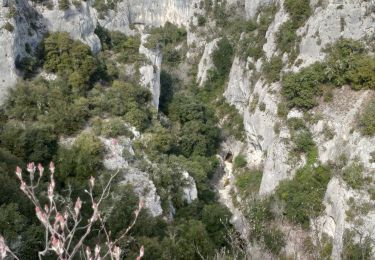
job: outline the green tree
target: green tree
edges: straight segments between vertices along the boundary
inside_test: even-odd
[[[63,181],[70,179],[78,181],[85,181],[91,176],[96,176],[101,169],[102,171],[103,150],[103,146],[99,138],[90,133],[83,133],[78,136],[74,143],[72,148],[68,148],[60,147],[57,156],[58,167],[60,171],[58,177]]]
[[[217,203],[205,205],[203,209],[202,217],[202,221],[205,225],[208,233],[215,245],[220,247],[225,246],[227,242],[226,239],[227,231],[230,227],[230,222],[231,214],[227,208]]]
[[[232,57],[234,53],[233,47],[232,46],[228,39],[229,38],[224,37],[217,43],[217,47],[212,54],[212,57],[213,63],[219,74],[219,75],[223,76],[227,76],[230,70],[232,62]]]

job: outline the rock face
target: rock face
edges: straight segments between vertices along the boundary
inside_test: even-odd
[[[251,19],[255,18],[256,15],[259,9],[259,8],[272,2],[272,0],[245,0],[245,5],[246,17],[247,19]]]
[[[183,196],[187,203],[189,204],[194,200],[198,198],[198,192],[195,181],[189,174],[187,171],[183,171],[182,174],[184,181],[185,179],[186,185],[183,189],[184,196],[183,194]]]
[[[0,44],[1,48],[0,53],[0,70],[1,74],[0,85],[0,105],[3,101],[7,94],[8,88],[15,84],[20,74],[16,68],[16,63],[19,63],[23,57],[29,56],[28,51],[31,53],[38,44],[45,30],[44,26],[40,20],[40,16],[32,6],[25,0],[21,0],[15,2],[9,1],[8,4],[0,8]]]
[[[300,47],[300,56],[296,59],[301,59],[305,62],[301,65],[304,66],[320,60],[325,56],[322,50],[327,44],[332,43],[341,37],[350,38],[357,40],[371,35],[375,32],[374,23],[374,19],[375,15],[373,11],[373,1],[349,0],[340,1],[330,0],[327,3],[315,8],[313,15],[309,18],[304,27],[299,29],[299,35],[303,35]]]
[[[31,5],[27,0],[19,0],[17,1],[9,1],[8,5],[0,9],[0,43],[2,47],[0,53],[0,69],[2,76],[0,83],[0,105],[3,101],[9,87],[14,86],[20,76],[20,72],[16,69],[16,65],[24,58],[30,56],[38,45],[46,31],[66,31],[75,39],[80,40],[89,45],[94,52],[101,50],[100,40],[94,33],[97,24],[96,13],[89,2],[82,2],[80,7],[71,6],[68,10],[62,11],[58,9],[58,1],[54,0],[52,9],[50,10],[45,7],[37,5]],[[12,30],[3,28],[7,24],[9,28],[13,28]],[[12,11],[14,6],[15,12]]]
[[[134,189],[134,192],[139,196],[144,199],[145,206],[150,212],[154,216],[158,216],[162,214],[161,202],[155,186],[153,182],[149,178],[148,174],[135,168],[131,166],[123,155],[123,151],[126,150],[129,154],[134,156],[134,152],[131,146],[131,139],[123,137],[118,139],[111,139],[101,138],[101,140],[105,146],[106,154],[103,162],[105,167],[110,170],[120,170],[124,179],[122,184],[131,184]]]
[[[268,85],[261,78],[254,82],[250,79],[255,72],[248,69],[248,62],[241,61],[240,57],[235,57],[230,74],[228,86],[224,94],[229,103],[235,105],[244,118],[244,124],[247,135],[248,150],[247,159],[255,165],[264,164],[264,173],[260,193],[265,194],[273,191],[277,186],[280,180],[291,177],[296,165],[292,166],[288,165],[287,160],[288,148],[281,139],[289,137],[288,129],[282,127],[279,136],[273,132],[274,124],[279,121],[276,115],[277,105],[280,100],[280,87],[279,83]],[[374,31],[373,20],[374,14],[369,11],[371,3],[362,1],[328,1],[324,6],[316,7],[314,13],[307,21],[305,26],[297,31],[302,37],[299,57],[304,66],[325,58],[321,48],[328,43],[332,43],[342,36],[349,38],[358,39],[370,34]],[[350,128],[340,129],[347,132],[341,134],[348,145],[342,149],[352,151],[351,158],[360,156],[363,163],[369,167],[369,152],[372,142],[362,137],[357,133],[349,134]],[[280,7],[266,34],[267,43],[262,47],[268,58],[276,54],[275,36],[280,26],[289,19],[288,15],[282,7],[283,0],[279,2]],[[331,141],[326,144],[318,143],[321,161],[325,162],[332,157],[334,151],[341,150],[343,140]],[[354,124],[354,118],[362,104],[359,103],[353,111],[343,117],[343,122],[339,123],[340,117],[327,108],[327,122],[337,122],[341,127]],[[246,9],[249,18],[254,14],[253,7],[268,3],[266,1],[246,1]],[[341,16],[348,25],[337,32],[337,27],[340,23]],[[316,38],[320,34],[321,45],[312,42],[312,38]],[[207,44],[203,57],[207,60],[208,46]],[[202,79],[203,69],[198,74],[198,80]],[[258,104],[262,104],[264,111],[260,111]],[[262,67],[257,61],[256,68]],[[322,127],[323,121],[316,127]],[[295,66],[292,70],[299,70]],[[358,30],[353,29],[356,25]],[[367,96],[363,92],[363,97]],[[350,115],[353,120],[349,120]],[[358,102],[362,101],[360,97]]]
[[[100,40],[94,32],[99,21],[101,25],[111,30],[118,30],[130,34],[134,32],[129,28],[129,24],[140,24],[156,26],[162,25],[168,21],[181,25],[187,26],[193,13],[194,8],[199,1],[195,0],[159,0],[157,1],[145,0],[140,1],[128,0],[121,1],[118,5],[116,11],[110,11],[108,16],[101,20],[98,19],[97,12],[92,6],[92,1],[81,1],[81,4],[76,6],[72,4],[66,11],[59,10],[58,4],[58,0],[52,0],[52,9],[34,3],[32,7],[27,0],[17,0],[15,5],[17,12],[14,18],[8,16],[10,9],[8,2],[13,4],[12,0],[4,0],[4,5],[0,11],[0,41],[2,48],[0,52],[0,70],[2,73],[2,78],[0,82],[0,104],[2,103],[9,87],[14,85],[19,77],[15,65],[16,61],[28,56],[25,50],[25,44],[29,44],[32,51],[38,44],[47,30],[52,32],[59,31],[64,31],[69,33],[74,39],[79,40],[90,46],[93,52],[98,52],[101,48]],[[154,58],[151,53],[149,57],[156,64],[162,61],[156,53]],[[14,30],[10,32],[2,27],[9,22],[13,26]],[[146,74],[151,75],[148,67]]]
[[[150,0],[142,0],[138,1],[132,0],[124,0],[119,3],[115,11],[110,11],[108,16],[99,22],[106,28],[112,30],[117,30],[126,33],[131,33],[133,32],[130,27],[131,24],[140,24],[156,26],[162,26],[168,21],[177,25],[183,25],[188,26],[190,18],[192,14],[192,7],[194,3],[200,1],[192,0],[160,0],[156,1]]]
[[[302,157],[298,163],[289,163],[288,156],[291,146],[285,141],[291,137],[288,129],[277,116],[277,105],[281,100],[280,92],[281,88],[280,83],[266,84],[261,76],[255,79],[255,70],[260,71],[262,61],[247,61],[242,57],[236,57],[233,62],[227,88],[224,95],[228,102],[236,107],[243,117],[247,137],[245,147],[242,152],[246,156],[250,167],[263,167],[263,175],[259,192],[262,196],[274,192],[281,180],[292,178],[296,170],[306,162]],[[334,91],[334,100],[329,103],[325,103],[314,109],[312,113],[321,117],[319,121],[311,125],[310,129],[319,150],[319,160],[323,163],[336,160],[345,152],[349,163],[356,161],[364,165],[364,176],[373,176],[375,164],[371,160],[370,154],[375,148],[374,138],[363,137],[355,128],[358,115],[374,92],[366,91],[355,92],[345,87]],[[301,59],[301,66],[292,66],[291,70],[296,71],[317,61],[323,61],[325,54],[322,50],[326,44],[333,43],[341,37],[356,39],[363,39],[374,33],[374,3],[367,1],[335,1],[322,1],[322,6],[317,6],[312,0],[313,13],[303,27],[298,30],[297,34],[301,36],[300,51],[297,59]],[[366,191],[353,191],[339,178],[334,177],[330,182],[327,189],[324,202],[326,209],[322,217],[318,219],[317,228],[321,234],[326,232],[333,240],[332,259],[340,259],[343,246],[343,236],[345,229],[354,226],[346,220],[346,212],[349,208],[348,201],[351,197],[355,197],[358,201],[367,202]],[[290,18],[282,7],[283,1],[278,1],[280,7],[266,34],[267,43],[262,47],[267,58],[280,54],[275,45],[276,34],[280,26]],[[256,7],[268,1],[245,1],[247,18],[254,17]],[[375,212],[371,211],[363,216],[363,226],[373,227],[375,222],[371,218]],[[334,133],[334,137],[328,141],[324,134],[324,129],[327,125]],[[303,116],[302,111],[293,110],[289,113],[288,118]],[[284,71],[290,70],[285,63],[287,59],[284,54]],[[249,69],[249,62],[255,64],[255,69]],[[375,236],[369,230],[366,235]],[[292,248],[288,240],[286,248]],[[274,132],[278,123],[278,133]],[[292,253],[298,255],[298,252]]]
[[[94,32],[97,25],[96,10],[91,7],[91,3],[89,0],[88,2],[82,1],[79,6],[72,5],[65,11],[59,10],[58,4],[58,0],[53,0],[53,7],[50,11],[48,8],[41,6],[37,6],[37,9],[43,18],[43,23],[45,24],[49,31],[53,32],[60,31],[68,32],[73,39],[80,40],[86,44],[89,45],[92,51],[96,52],[100,51],[101,47],[100,41],[98,37]]]
[[[208,71],[214,67],[211,56],[217,47],[218,40],[219,42],[221,38],[217,38],[210,42],[205,45],[205,47],[203,55],[198,65],[198,69],[197,80],[198,85],[201,86],[206,82],[208,75]]]
[[[144,54],[149,63],[141,66],[139,70],[141,75],[140,81],[141,85],[149,89],[152,95],[152,104],[157,110],[159,105],[160,89],[160,78],[162,58],[162,53],[160,49],[147,49],[144,45],[147,41],[148,35],[142,35],[141,40],[141,45],[139,49],[139,53]]]

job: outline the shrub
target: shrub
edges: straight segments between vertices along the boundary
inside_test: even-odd
[[[335,134],[335,133],[334,129],[333,129],[325,123],[323,127],[322,132],[324,136],[324,137],[326,140],[330,140],[334,138]]]
[[[361,42],[348,39],[341,39],[327,48],[328,56],[326,60],[326,70],[327,78],[333,85],[340,86],[344,84],[350,84],[354,89],[369,88],[373,88],[375,80],[374,76],[375,64],[375,58],[368,55],[364,46]]]
[[[26,56],[19,59],[16,58],[15,65],[17,69],[23,72],[23,78],[30,78],[34,75],[37,68],[40,65],[37,60],[33,57]]]
[[[304,109],[310,109],[316,105],[317,105],[316,97],[320,95],[321,91],[319,87],[320,82],[324,81],[324,74],[325,74],[323,65],[319,63],[315,63],[315,64],[309,67],[303,69],[297,73],[290,73],[285,76],[282,83],[283,86],[282,93],[287,100],[290,107],[296,107]]]
[[[133,135],[131,131],[125,126],[125,122],[119,118],[110,118],[112,119],[104,120],[98,119],[94,121],[93,126],[94,130],[97,135],[102,135],[108,138],[109,137],[115,137],[122,136],[133,137]]]
[[[53,125],[55,132],[60,133],[68,134],[72,134],[76,132],[83,127],[90,114],[89,113],[88,102],[86,98],[81,98],[71,101],[68,98],[64,97],[61,99],[59,99],[60,94],[57,94],[56,96],[50,99],[54,104],[49,110],[48,114],[43,120]]]
[[[364,135],[373,136],[375,133],[375,98],[372,98],[369,102],[365,107],[359,118],[359,126],[362,134]]]
[[[282,60],[280,56],[273,56],[269,61],[265,61],[262,67],[262,71],[265,78],[268,83],[272,83],[280,80],[280,72],[282,68],[283,64],[282,65]]]
[[[163,129],[159,131],[158,131],[154,134],[153,135],[151,139],[147,145],[150,150],[156,151],[159,153],[164,153],[166,154],[172,152],[175,147],[175,138],[171,133],[166,131]]]
[[[130,111],[126,113],[125,118],[124,116],[125,121],[129,122],[132,126],[134,126],[140,131],[144,131],[149,125],[151,121],[151,117],[150,113],[147,109],[141,108],[134,108],[130,110]]]
[[[282,52],[286,52],[290,53],[294,49],[296,40],[297,40],[296,30],[303,25],[308,18],[311,14],[311,10],[310,6],[309,1],[303,0],[286,0],[284,3],[284,7],[289,14],[291,18],[281,26],[277,35],[277,41],[278,47]]]
[[[244,128],[243,119],[239,112],[234,105],[232,105],[228,104],[224,97],[223,97],[219,99],[216,99],[215,107],[217,112],[217,117],[221,118],[222,135],[223,137],[231,135],[235,137],[238,140],[244,140],[245,136],[245,132]]]
[[[203,15],[199,15],[198,18],[198,26],[204,26],[206,22],[206,19]]]
[[[247,164],[247,162],[244,156],[240,154],[236,156],[234,160],[234,168],[242,168],[246,166]]]
[[[91,175],[96,175],[98,171],[102,169],[103,151],[103,146],[101,142],[97,137],[90,133],[83,133],[78,136],[74,143],[72,148],[69,149],[62,147],[59,149],[57,157],[57,162],[59,166],[60,172],[58,176],[61,180],[67,180],[71,179],[75,181],[84,181],[88,179]]]
[[[64,11],[68,9],[69,9],[70,5],[70,4],[69,0],[59,0],[58,3],[59,9]]]
[[[344,168],[342,175],[343,180],[352,188],[354,189],[358,189],[362,187],[364,184],[365,180],[363,176],[363,172],[364,168],[362,164],[358,163],[352,163],[352,164]]]
[[[299,131],[293,138],[293,140],[295,144],[295,150],[299,152],[305,153],[309,153],[311,151],[315,148],[315,143],[312,137],[312,135],[310,131]]]
[[[259,105],[259,110],[263,112],[266,110],[266,104],[264,102],[260,102]]]
[[[350,84],[353,89],[374,88],[375,84],[375,58],[368,55],[362,43],[353,40],[341,39],[326,49],[328,53],[326,60],[322,63],[316,63],[303,69],[297,73],[289,73],[283,78],[282,85],[283,86],[282,93],[286,98],[290,107],[296,107],[304,109],[309,109],[317,105],[316,97],[322,95],[322,90],[321,85],[325,84],[339,86],[346,84]]]
[[[259,170],[240,169],[235,171],[235,184],[239,191],[242,198],[248,198],[252,195],[257,194],[259,190],[262,178],[263,173]]]
[[[324,210],[324,206],[322,202],[324,197],[327,185],[331,177],[331,169],[326,166],[318,166],[317,168],[313,168],[309,165],[297,170],[295,178],[294,179],[281,182],[275,193],[278,198],[285,202],[285,206],[284,213],[288,219],[296,223],[301,224],[303,228],[307,229],[309,226],[309,221],[310,217],[317,217]]]
[[[371,89],[375,89],[375,58],[370,56],[367,56],[363,57],[363,56],[355,59],[346,73],[347,81],[351,86],[353,89],[357,90],[365,88]]]
[[[355,231],[345,230],[343,238],[343,246],[342,257],[344,260],[355,259],[369,260],[371,259],[372,251],[373,251],[372,247],[372,243],[370,237],[365,236],[367,237],[362,238],[359,242],[356,242],[355,236]]]
[[[88,89],[88,85],[94,80],[94,75],[98,68],[98,62],[93,56],[89,47],[79,41],[72,40],[68,33],[63,32],[59,33],[52,33],[51,35],[44,39],[44,60],[45,58],[44,68],[48,71],[56,73],[62,76],[65,76],[69,78],[69,82],[77,93],[81,93]]]
[[[167,50],[171,48],[178,43],[187,39],[186,38],[187,33],[185,29],[184,28],[180,28],[177,26],[169,22],[168,22],[166,23],[165,23],[164,27],[154,28],[151,29],[150,34],[147,39],[147,43],[145,45],[146,49],[147,48],[153,49],[159,47],[163,48],[163,50]]]
[[[265,248],[275,255],[279,255],[281,251],[284,247],[286,245],[285,236],[283,232],[276,228],[272,228],[272,229],[266,231],[264,235],[264,240]]]
[[[14,27],[11,23],[7,22],[6,22],[3,27],[4,29],[10,32],[13,32],[14,31]]]
[[[294,25],[293,21],[289,20],[280,26],[279,30],[276,35],[277,39],[277,45],[280,50],[284,53],[285,52],[289,53],[295,47],[295,43],[297,38],[296,31],[299,28],[295,28]]]
[[[280,102],[277,106],[277,114],[279,117],[286,118],[288,114],[288,107],[286,103],[284,102]]]
[[[57,149],[57,138],[53,132],[52,127],[45,125],[40,125],[36,124],[24,126],[23,127],[21,123],[10,121],[2,127],[4,129],[0,132],[1,142],[2,146],[13,152],[16,155],[26,161],[30,161],[45,162],[51,160]]]
[[[217,245],[226,246],[227,242],[225,238],[226,236],[226,225],[229,225],[230,217],[231,219],[231,214],[228,209],[224,206],[218,203],[209,204],[204,206],[202,213],[202,221],[205,225],[206,229],[208,233],[211,238],[215,243]]]
[[[249,238],[251,242],[258,241],[262,241],[264,235],[269,227],[270,223],[274,218],[274,215],[271,209],[271,201],[268,199],[262,200],[253,198],[248,201],[246,208],[245,215],[250,224],[249,226],[250,230],[250,234]]]
[[[220,75],[226,75],[229,73],[232,63],[232,57],[234,53],[232,45],[226,37],[224,37],[217,43],[217,47],[212,54],[212,57],[213,63],[219,74]]]

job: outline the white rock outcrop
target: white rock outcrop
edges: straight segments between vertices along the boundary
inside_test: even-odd
[[[300,54],[296,60],[300,59],[304,62],[300,65],[303,67],[323,59],[325,54],[322,50],[326,45],[334,42],[340,38],[340,37],[358,40],[374,34],[375,30],[374,22],[375,16],[374,9],[375,1],[349,0],[338,1],[336,0],[330,0],[321,6],[316,8],[304,26],[305,27],[300,28],[298,34],[302,36],[300,47]]]
[[[152,95],[152,104],[157,110],[159,106],[160,88],[160,78],[162,58],[162,53],[160,49],[147,49],[144,45],[147,41],[148,35],[142,35],[141,40],[141,45],[139,49],[139,54],[144,54],[149,62],[140,67],[139,71],[141,75],[140,82],[141,85],[149,89]]]
[[[300,158],[299,162],[290,162],[288,157],[292,146],[288,142],[290,134],[288,129],[277,116],[277,104],[281,101],[280,94],[281,87],[279,83],[265,84],[262,78],[254,80],[255,72],[248,69],[248,64],[245,57],[236,57],[231,68],[228,85],[224,95],[228,102],[236,107],[243,117],[246,134],[246,148],[241,151],[245,154],[250,167],[263,167],[263,175],[259,191],[260,195],[272,194],[282,180],[291,179],[298,168],[304,165],[306,159]],[[365,137],[360,134],[357,127],[358,116],[374,92],[369,90],[356,92],[346,87],[334,90],[334,100],[329,103],[323,103],[311,111],[321,119],[317,123],[311,124],[310,129],[319,150],[319,160],[323,163],[336,160],[345,152],[349,163],[356,161],[364,164],[364,175],[374,177],[375,164],[371,159],[370,153],[375,150],[375,138]],[[322,6],[316,8],[304,26],[298,30],[297,34],[301,37],[300,50],[298,58],[302,62],[300,66],[287,67],[285,56],[283,57],[284,65],[283,71],[297,71],[305,66],[324,59],[325,53],[321,50],[328,44],[333,43],[341,37],[355,39],[364,39],[374,33],[374,1],[341,1],[329,0],[321,2]],[[367,201],[365,191],[357,192],[352,191],[340,178],[334,177],[328,185],[324,201],[326,208],[325,213],[316,221],[319,232],[328,234],[333,240],[333,246],[332,259],[340,259],[343,246],[342,241],[345,228],[352,228],[352,223],[346,223],[346,217],[347,203],[350,197],[354,196],[360,201]],[[282,7],[283,1],[277,1],[280,7],[266,34],[267,43],[262,47],[267,58],[280,54],[276,45],[276,35],[281,25],[290,18]],[[263,1],[254,1],[248,0],[246,6],[248,18],[255,14],[253,7]],[[372,211],[367,215],[363,217],[364,226],[373,227],[375,222],[372,217],[375,213]],[[303,118],[303,112],[293,109],[288,115],[288,119],[294,117]],[[327,127],[334,133],[334,137],[328,141],[324,133]],[[261,72],[261,61],[257,61],[255,65],[257,73]],[[278,135],[273,131],[276,122],[280,122]],[[286,248],[292,248],[288,240]],[[263,107],[261,112],[259,104]]]
[[[215,50],[217,48],[217,44],[220,40],[222,38],[218,38],[206,44],[204,51],[204,52],[198,65],[197,82],[199,86],[203,86],[207,79],[209,70],[214,68],[214,65],[212,59],[212,54]]]
[[[272,0],[245,0],[245,5],[246,17],[247,19],[251,19],[255,18],[255,17],[258,12],[259,8],[272,2]]]
[[[20,62],[25,57],[29,56],[28,50],[31,53],[39,43],[45,30],[45,26],[41,21],[41,17],[31,5],[25,0],[20,0],[18,1],[9,1],[8,4],[0,8],[0,68],[1,75],[0,84],[0,106],[4,101],[10,87],[14,86],[20,76],[20,72],[16,68],[16,63]]]
[[[188,172],[187,171],[183,171],[182,174],[184,180],[186,184],[187,185],[183,187],[183,196],[187,203],[189,204],[193,201],[198,198],[198,192],[194,178],[190,176]]]
[[[133,33],[130,25],[134,25],[138,24],[156,26],[163,26],[168,21],[174,24],[188,26],[190,19],[193,14],[193,10],[194,4],[198,2],[197,0],[137,0],[139,1],[131,0],[125,0],[118,3],[115,11],[113,10],[100,21],[101,25],[110,30],[117,30],[127,34]]]
[[[139,196],[142,197],[145,203],[145,207],[150,211],[151,215],[156,216],[160,216],[163,212],[161,206],[161,201],[154,184],[146,172],[141,171],[129,165],[128,161],[123,157],[123,152],[125,148],[129,154],[134,155],[134,152],[131,145],[131,140],[125,137],[121,137],[117,139],[108,139],[101,137],[101,140],[105,147],[106,152],[103,163],[106,168],[110,170],[119,170],[122,175],[124,180],[121,182],[124,184],[130,184],[134,188],[134,192]]]
[[[50,32],[68,32],[73,39],[79,40],[86,44],[90,47],[93,52],[97,52],[101,50],[101,45],[100,41],[98,37],[94,32],[97,25],[97,18],[96,11],[91,5],[91,1],[81,1],[81,3],[78,7],[74,5],[70,5],[69,9],[64,11],[59,9],[58,4],[58,0],[53,0],[53,7],[51,10],[43,6],[37,6],[37,9],[42,16],[44,23]]]

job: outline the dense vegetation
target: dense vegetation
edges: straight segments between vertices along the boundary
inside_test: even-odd
[[[276,196],[285,202],[285,206],[284,213],[288,219],[298,224],[301,224],[303,228],[309,228],[310,218],[319,216],[324,209],[322,202],[325,194],[326,188],[331,176],[330,168],[327,166],[320,166],[316,168],[309,166],[305,166],[297,171],[296,176],[291,180],[282,182],[277,189]]]
[[[301,70],[297,73],[290,73],[285,75],[282,81],[283,88],[282,93],[287,100],[290,107],[296,107],[304,109],[310,109],[318,104],[318,97],[323,94],[323,87],[327,88],[338,87],[346,84],[351,86],[354,90],[367,89],[373,89],[375,85],[375,58],[368,53],[362,43],[353,40],[341,39],[327,49],[327,56],[324,62],[314,64]]]
[[[212,25],[208,18],[213,18],[220,40],[212,56],[214,67],[209,73],[209,79],[203,87],[196,86],[194,77],[196,68],[188,62],[181,64],[186,59],[187,31],[170,23],[158,28],[146,28],[148,35],[146,48],[163,51],[159,113],[150,105],[151,93],[139,85],[138,67],[148,61],[138,51],[140,44],[140,36],[129,37],[119,32],[110,32],[99,26],[95,29],[104,50],[94,55],[87,46],[70,38],[67,33],[48,34],[33,57],[17,61],[17,67],[24,72],[24,79],[9,94],[7,102],[0,112],[0,230],[13,250],[23,259],[34,259],[36,251],[41,248],[42,234],[38,220],[34,218],[34,210],[21,194],[12,174],[16,165],[24,166],[29,161],[47,163],[54,159],[58,168],[57,185],[62,195],[85,196],[83,189],[89,176],[94,175],[102,183],[110,173],[103,165],[104,147],[99,137],[114,138],[125,136],[129,138],[134,154],[124,149],[123,156],[131,166],[148,173],[161,199],[163,216],[153,218],[147,209],[143,210],[127,241],[121,245],[124,259],[134,259],[142,244],[146,247],[144,259],[213,259],[218,251],[223,249],[230,254],[231,247],[228,234],[233,232],[235,238],[240,239],[229,222],[231,215],[227,208],[218,203],[212,184],[220,166],[216,155],[221,141],[229,136],[241,141],[245,139],[243,120],[235,107],[228,104],[222,96],[235,54],[244,59],[250,58],[248,63],[249,69],[255,68],[254,62],[261,58],[263,62],[261,73],[268,84],[282,80],[282,93],[286,101],[278,106],[278,114],[285,119],[289,108],[295,107],[307,110],[317,105],[320,97],[336,86],[347,84],[354,89],[374,89],[375,60],[361,43],[343,39],[328,47],[326,60],[303,69],[299,72],[281,75],[283,60],[281,55],[266,58],[263,52],[267,30],[278,8],[275,4],[263,6],[258,12],[257,18],[249,21],[231,17],[225,1],[203,0],[200,4],[208,16],[198,15],[198,27],[190,28],[195,31]],[[259,199],[258,194],[263,174],[260,169],[248,168],[246,158],[240,154],[234,159],[233,170],[237,194],[233,194],[233,203],[240,201],[249,224],[249,240],[280,259],[288,258],[282,252],[287,242],[281,220],[309,229],[311,219],[319,216],[324,210],[323,199],[328,182],[337,169],[330,165],[322,165],[318,160],[318,151],[311,132],[302,119],[293,118],[286,121],[290,131],[290,140],[284,140],[291,149],[289,157],[291,163],[306,157],[306,164],[297,170],[293,179],[282,181],[274,195]],[[128,226],[139,199],[131,186],[123,185],[119,177],[103,208],[108,228],[114,238]],[[288,52],[290,62],[298,53],[298,40],[296,30],[304,24],[312,12],[307,0],[285,0],[284,7],[290,15],[290,20],[283,24],[277,36],[278,50]],[[347,232],[344,237],[343,259],[369,258],[371,250],[368,240],[357,242],[354,235]],[[361,164],[354,163],[340,169],[341,178],[353,189],[360,189],[366,182]],[[364,135],[373,136],[375,132],[374,102],[372,99],[360,114],[358,123]],[[189,204],[184,194],[187,183],[182,177],[185,171],[194,178],[198,191],[198,198]],[[109,1],[96,0],[94,5],[102,19],[110,9],[116,9],[117,0]],[[266,111],[265,104],[255,94],[249,109]],[[328,257],[332,251],[332,241],[327,242],[318,254]],[[47,80],[35,75],[42,70],[54,75],[57,80]],[[89,238],[88,245],[92,246],[103,238],[101,234]],[[59,7],[63,10],[70,8],[70,1],[60,0]],[[178,73],[180,66],[184,69],[191,66],[188,76]],[[142,134],[139,139],[131,126]],[[255,72],[251,80],[256,80],[260,74]],[[91,210],[84,207],[85,216]],[[327,138],[333,135],[327,129]]]
[[[299,50],[298,42],[298,38],[296,32],[299,27],[303,26],[306,21],[309,17],[311,13],[311,10],[309,1],[303,0],[286,0],[284,3],[285,10],[289,13],[290,17],[288,21],[281,26],[277,35],[277,45],[283,54],[285,52],[290,53],[289,59],[293,61],[297,57]]]
[[[120,134],[135,139],[128,125],[136,127],[146,137],[133,142],[134,155],[124,154],[134,166],[149,173],[161,198],[165,217],[174,214],[173,222],[151,217],[147,210],[143,211],[131,235],[134,239],[128,244],[122,245],[126,257],[133,258],[142,243],[146,248],[145,259],[199,259],[199,253],[211,258],[221,247],[228,247],[226,233],[232,228],[229,223],[230,213],[226,208],[217,203],[210,181],[218,165],[215,155],[223,133],[218,129],[217,113],[231,113],[239,118],[234,109],[222,100],[217,100],[191,86],[177,90],[173,89],[174,79],[166,70],[162,76],[161,119],[149,103],[151,96],[147,90],[138,85],[138,74],[124,76],[121,71],[123,64],[133,64],[137,68],[145,59],[138,54],[139,37],[130,37],[98,27],[97,31],[104,50],[94,55],[87,46],[70,38],[67,33],[53,33],[46,36],[37,53],[40,59],[29,71],[24,70],[27,77],[10,92],[1,117],[0,142],[2,160],[1,177],[6,179],[0,186],[7,193],[0,216],[0,226],[10,218],[14,222],[2,233],[9,238],[9,243],[14,251],[23,258],[30,259],[41,245],[41,230],[36,219],[27,217],[32,210],[26,201],[16,199],[18,188],[10,175],[17,164],[24,165],[29,161],[47,163],[51,160],[55,161],[58,169],[57,184],[64,196],[70,191],[72,196],[85,196],[82,192],[88,177],[92,175],[104,180],[109,175],[102,162],[105,151],[98,136],[117,138]],[[132,187],[117,184],[103,209],[108,215],[107,226],[114,236],[129,224],[137,199]],[[167,66],[180,63],[181,58],[169,51],[186,40],[186,33],[174,25],[168,24],[162,28],[151,30],[148,44],[163,48]],[[224,39],[215,55],[216,75],[216,85],[210,91],[222,90],[231,65],[233,50],[230,41]],[[181,177],[182,171],[187,171],[195,180],[198,190],[198,199],[188,205],[183,196],[184,181]],[[57,76],[55,80],[48,80],[35,75],[42,69]],[[228,125],[226,135],[231,133],[231,126],[241,132],[242,119],[238,118],[233,125]],[[89,243],[93,243],[97,240],[92,236]],[[20,243],[27,249],[19,248]],[[87,215],[90,209],[84,209]],[[31,229],[20,228],[27,226]]]

